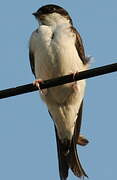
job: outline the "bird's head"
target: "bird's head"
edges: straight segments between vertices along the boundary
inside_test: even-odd
[[[67,11],[61,7],[57,5],[50,4],[48,5],[43,6],[40,8],[35,12],[33,14],[40,23],[41,21],[41,24],[49,25],[53,25],[63,23],[68,23],[72,25],[72,20],[69,15]]]

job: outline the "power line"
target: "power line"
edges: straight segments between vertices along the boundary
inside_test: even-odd
[[[74,76],[73,74],[67,75],[53,79],[48,80],[44,81],[41,83],[40,84],[40,89],[43,89],[57,86],[61,85],[75,81],[80,81],[78,80],[86,79],[102,75],[109,73],[116,72],[117,70],[117,63],[112,63],[114,64],[111,64],[103,66],[88,70],[77,73]],[[32,82],[31,84],[28,84],[16,87],[3,90],[0,91],[0,99],[7,98],[9,97],[18,95],[35,91],[39,90],[38,89],[37,87],[33,86]]]

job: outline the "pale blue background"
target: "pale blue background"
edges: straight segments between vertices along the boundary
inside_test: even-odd
[[[50,3],[55,3],[62,6],[68,10],[73,19],[74,24],[78,29],[83,37],[86,53],[93,56],[95,60],[91,67],[95,67],[117,62],[117,0],[67,0],[24,0],[20,1],[14,0],[1,0],[0,3],[0,90],[32,82],[34,79],[30,69],[28,57],[28,42],[31,32],[37,27],[37,23],[31,13],[36,10],[41,6]],[[1,100],[0,101],[0,180],[59,180],[55,138],[53,124],[48,114],[46,107],[39,97],[38,92],[36,92]],[[116,115],[117,111],[117,73],[113,73],[107,75],[87,80],[87,86],[84,107],[83,120],[81,132],[89,138],[90,144],[86,147],[79,147],[80,158],[91,180],[98,180],[102,179],[106,180],[117,179],[117,119]],[[71,172],[68,180],[73,180],[77,179]]]

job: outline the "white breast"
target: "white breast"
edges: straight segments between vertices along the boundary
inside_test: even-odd
[[[74,34],[70,31],[69,25],[65,24],[56,27],[47,26],[43,25],[39,27],[38,33],[33,33],[31,39],[31,43],[32,51],[34,52],[35,60],[35,68],[36,78],[40,78],[44,80],[77,72],[81,71],[85,69],[85,67],[82,62],[78,55],[77,51],[74,44],[75,44],[75,38]],[[84,96],[85,82],[86,81],[81,81],[77,83],[76,84],[75,90],[73,87],[73,83],[68,84],[53,88],[48,89],[48,92],[46,96],[42,96],[42,98],[46,103],[51,114],[54,120],[57,127],[58,132],[61,139],[67,138],[71,138],[73,134],[76,117],[81,103]]]

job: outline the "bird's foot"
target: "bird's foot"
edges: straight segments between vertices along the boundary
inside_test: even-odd
[[[44,82],[43,81],[42,79],[35,79],[37,80],[33,81],[33,85],[37,87],[41,93],[41,94],[46,96],[47,94],[47,89],[43,89],[43,91],[40,87],[40,83]]]
[[[42,79],[35,79],[37,80],[33,81],[33,85],[35,86],[40,90],[41,90],[40,87],[40,83],[44,82],[43,81]]]
[[[74,82],[72,86],[75,91],[79,91],[80,89],[79,85],[78,87],[78,83],[79,82],[75,81]],[[72,73],[74,81],[75,80],[75,76],[77,72],[78,74],[78,71],[77,71],[73,73]]]
[[[78,144],[82,146],[86,146],[89,142],[89,140],[85,137],[83,135],[79,135],[79,137],[77,141],[77,145]]]

